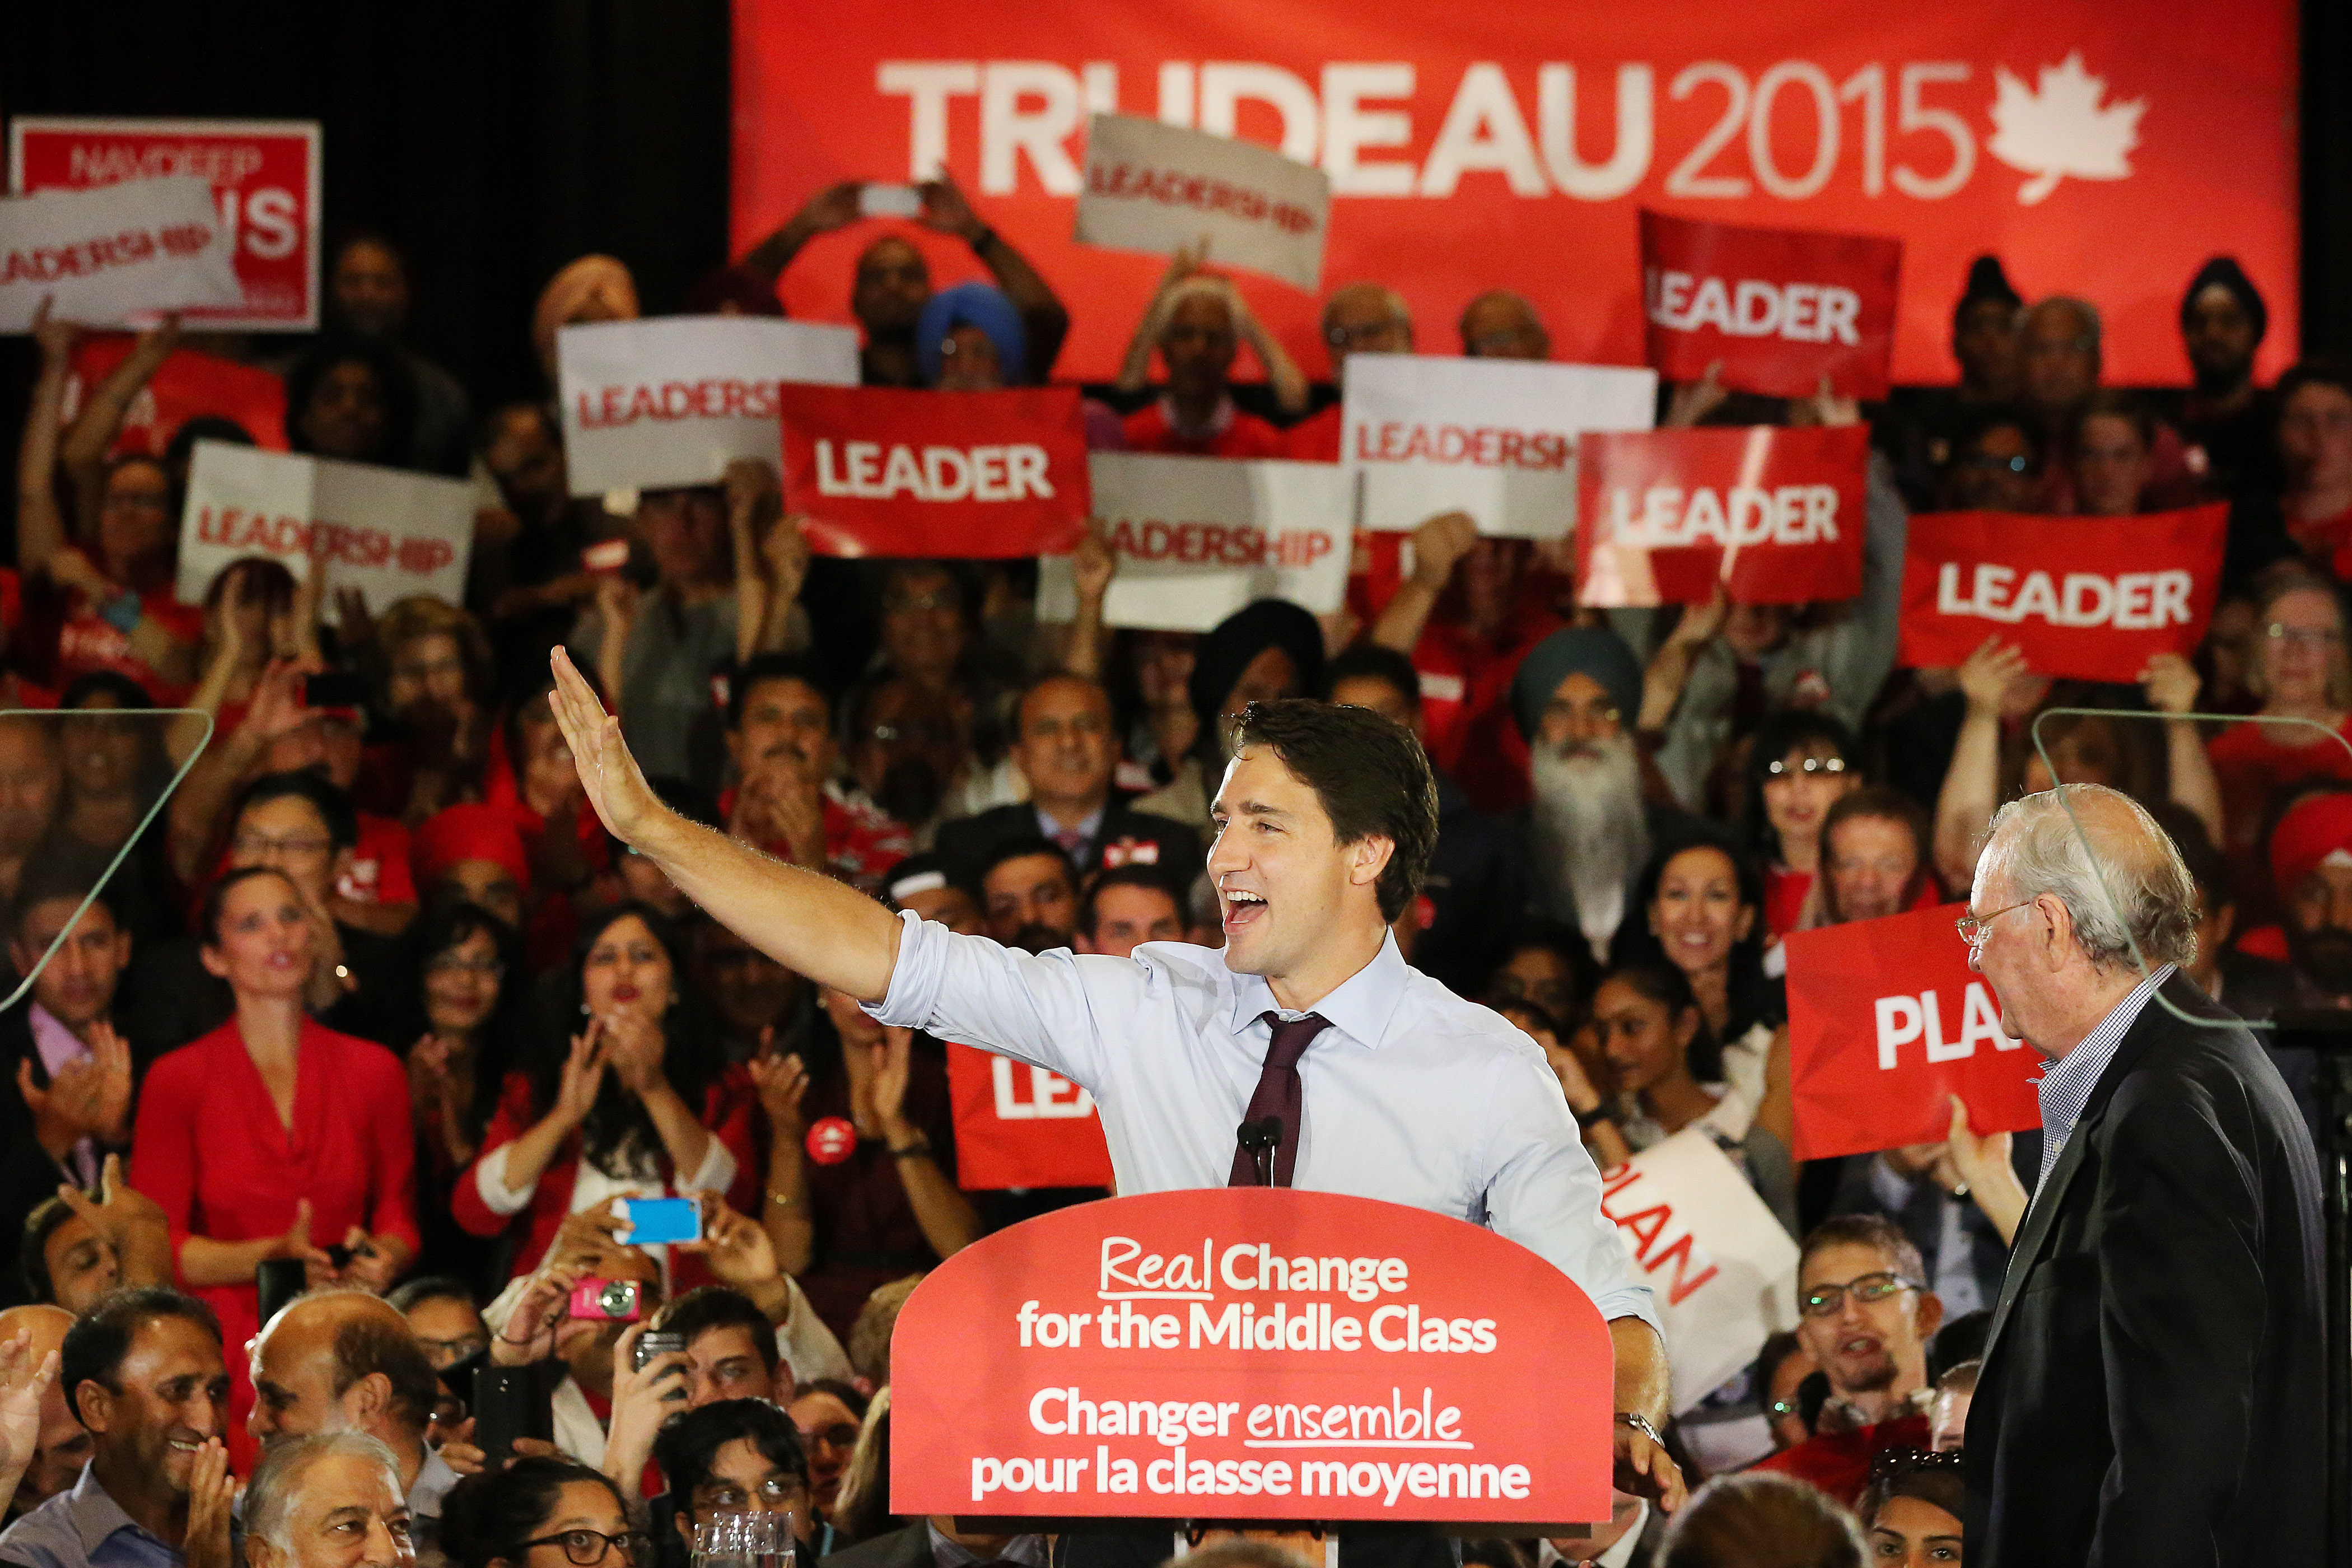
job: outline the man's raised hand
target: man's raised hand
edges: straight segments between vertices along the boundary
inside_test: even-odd
[[[604,706],[562,647],[557,647],[551,657],[555,684],[549,700],[588,800],[609,832],[634,847],[638,837],[664,810],[623,740],[618,721],[606,713]]]

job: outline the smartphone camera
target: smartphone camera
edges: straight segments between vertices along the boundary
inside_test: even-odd
[[[641,1318],[641,1288],[638,1281],[589,1279],[580,1281],[574,1288],[569,1302],[569,1315],[574,1319],[632,1322]]]
[[[633,1359],[633,1370],[642,1371],[654,1361],[666,1354],[685,1352],[688,1341],[683,1333],[663,1331],[652,1331],[642,1334],[637,1340]]]

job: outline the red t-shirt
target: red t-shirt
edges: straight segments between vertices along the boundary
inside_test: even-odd
[[[1412,662],[1419,675],[1426,749],[1434,763],[1454,773],[1479,809],[1498,813],[1515,810],[1529,801],[1529,754],[1510,712],[1509,690],[1520,661],[1534,646],[1567,624],[1549,608],[1549,583],[1530,566],[1510,616],[1492,639],[1475,638],[1445,616],[1445,605],[1432,616],[1413,650]]]
[[[2284,788],[2314,780],[2352,781],[2352,756],[2339,743],[2302,724],[2274,730],[2255,721],[2226,726],[2208,745],[2209,756],[2220,788],[2226,840],[2222,847],[2237,877],[2242,918],[2271,907],[2270,875],[2261,837],[2266,805]],[[2347,718],[2337,732],[2352,740],[2352,717]]]
[[[1343,404],[1333,404],[1290,427],[1286,434],[1286,457],[1297,461],[1335,462],[1339,461],[1344,421]]]
[[[1818,1436],[1760,1460],[1752,1468],[1782,1473],[1811,1483],[1846,1507],[1851,1509],[1868,1483],[1871,1464],[1878,1454],[1889,1451],[1927,1450],[1930,1438],[1929,1423],[1925,1415],[1909,1415],[1847,1432]]]
[[[1278,458],[1289,453],[1284,434],[1269,423],[1226,405],[1221,428],[1204,438],[1181,436],[1170,425],[1165,400],[1160,400],[1125,418],[1122,429],[1130,451],[1153,454],[1208,456],[1233,458]]]
[[[100,670],[113,670],[138,681],[161,706],[174,706],[184,700],[191,688],[165,678],[136,655],[126,634],[103,618],[84,595],[74,592],[58,634],[56,681],[60,689],[80,676]],[[142,609],[177,639],[194,647],[201,642],[204,626],[204,609],[179,604],[166,589],[142,594]]]
[[[349,869],[337,885],[338,893],[357,902],[389,904],[416,903],[418,897],[410,865],[410,832],[395,819],[363,811],[358,813],[359,835]]]

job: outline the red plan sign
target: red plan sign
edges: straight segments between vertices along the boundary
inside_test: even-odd
[[[1592,1302],[1545,1259],[1486,1230],[1428,1212],[1353,1196],[1278,1188],[1215,1188],[1118,1198],[1062,1209],[979,1239],[933,1270],[907,1301],[893,1338],[892,1506],[905,1513],[988,1516],[1580,1523],[1608,1516],[1613,1362],[1609,1331]]]
[[[2123,518],[2058,518],[1996,513],[1928,514],[1910,521],[1903,590],[1900,662],[1913,668],[1956,667],[1990,636],[2017,644],[2037,675],[2135,683],[2154,654],[2192,652],[2206,633],[2217,597],[2229,509],[2219,505]]]
[[[89,188],[169,175],[200,175],[209,182],[221,225],[230,237],[242,302],[186,310],[188,324],[218,330],[310,331],[319,325],[320,252],[320,127],[316,121],[152,120],[20,116],[11,123],[10,188],[19,193]]]
[[[1967,905],[1954,905],[1789,934],[1787,983],[1797,1159],[1811,1160],[1944,1140],[1950,1125],[1949,1094],[1961,1096],[1976,1132],[2021,1131],[2042,1124],[2034,1081],[2046,1063],[2041,1054],[2002,1032],[1999,1002],[1983,978],[1969,971],[1967,949],[1953,925]]]
[[[1791,604],[1852,598],[1862,591],[1869,429],[1856,426],[1707,428],[1588,434],[1580,442],[1579,471],[1578,602],[1607,607],[1707,603],[1720,583],[1737,604]]]
[[[1110,1186],[1115,1179],[1098,1114],[1087,1091],[1046,1069],[952,1042],[948,1056],[959,1184],[966,1190]]]
[[[1072,386],[944,395],[928,391],[784,384],[774,401],[782,426],[783,489],[787,510],[804,518],[804,533],[818,552],[839,556],[1000,558],[1068,553],[1085,533],[1089,504],[1087,454],[1078,391]]]
[[[1785,398],[1813,395],[1826,374],[1836,393],[1846,397],[1881,399],[1888,392],[1902,247],[1898,240],[1691,221],[1644,211],[1640,222],[1647,361],[1668,382],[1696,381],[1717,361],[1722,383],[1730,388]]]

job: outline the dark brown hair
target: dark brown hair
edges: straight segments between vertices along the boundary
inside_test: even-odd
[[[1374,711],[1306,699],[1251,703],[1234,722],[1235,745],[1267,744],[1288,770],[1313,790],[1330,822],[1335,843],[1348,846],[1375,836],[1391,840],[1393,851],[1375,887],[1383,921],[1394,921],[1419,892],[1435,844],[1438,816],[1434,778],[1425,752],[1410,731]]]
[[[1700,1489],[1675,1519],[1659,1560],[1664,1568],[1862,1568],[1869,1558],[1853,1521],[1835,1501],[1809,1483],[1773,1472],[1753,1471],[1715,1478]]]

